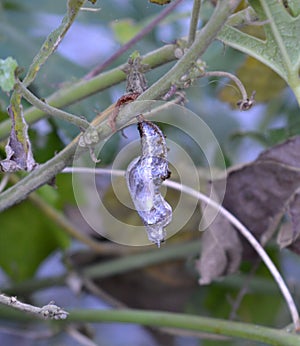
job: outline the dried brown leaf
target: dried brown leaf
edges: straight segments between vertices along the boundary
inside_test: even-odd
[[[201,244],[202,248],[200,260],[196,262],[196,267],[201,277],[199,281],[200,285],[209,284],[213,279],[235,272],[239,267],[242,255],[242,248],[241,243],[235,230],[228,220],[224,218],[221,214],[218,214],[214,221],[204,233],[201,239]]]
[[[261,239],[270,227],[275,231],[274,221],[280,214],[284,214],[289,203],[292,197],[300,186],[300,135],[265,151],[255,161],[240,168],[233,170],[228,174],[227,181],[227,188],[223,202],[223,206],[238,218],[253,234],[256,238]],[[298,213],[299,207],[295,205],[291,207],[295,224],[299,225],[299,217]],[[244,250],[248,248],[245,243]]]
[[[7,156],[5,160],[0,161],[0,172],[13,172],[21,170],[32,171],[37,165],[33,157],[31,149],[31,144],[28,135],[28,127],[25,120],[23,112],[23,108],[21,104],[18,104],[13,107],[12,104],[8,109],[8,113],[12,121],[12,126],[10,136],[6,145],[5,150]],[[16,122],[16,118],[18,118],[18,123]]]

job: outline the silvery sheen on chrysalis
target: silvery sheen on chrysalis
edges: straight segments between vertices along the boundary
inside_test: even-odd
[[[156,244],[160,248],[160,243],[164,241],[166,236],[166,232],[165,227],[172,221],[172,208],[164,199],[160,192],[160,188],[164,180],[168,179],[171,173],[168,169],[167,152],[168,151],[164,135],[157,125],[149,121],[145,121],[141,114],[138,118],[138,128],[141,139],[142,155],[134,159],[129,165],[126,172],[126,179],[129,191],[135,207],[145,226],[150,241]]]

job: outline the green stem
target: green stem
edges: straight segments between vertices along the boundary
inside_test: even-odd
[[[59,27],[52,32],[50,34],[45,41],[37,54],[34,58],[32,63],[23,81],[24,85],[26,86],[30,85],[35,78],[42,65],[45,63],[50,56],[57,48],[60,43],[70,27],[74,21],[82,5],[84,4],[85,0],[68,0],[67,12],[62,21]]]
[[[113,275],[125,273],[134,270],[143,268],[152,265],[165,262],[176,259],[185,258],[192,256],[196,256],[199,252],[199,243],[195,241],[183,244],[170,245],[167,247],[163,247],[159,250],[157,249],[124,257],[122,257],[87,267],[82,270],[82,275],[90,279],[99,278],[104,278]],[[47,288],[51,286],[64,285],[66,275],[63,275],[55,277],[30,280],[22,282],[2,291],[6,294],[11,295],[22,295],[30,293],[37,290]]]
[[[45,113],[57,118],[68,122],[72,124],[73,124],[81,129],[85,129],[89,128],[90,125],[88,121],[83,118],[61,110],[57,108],[53,107],[42,101],[38,98],[26,88],[24,84],[19,81],[18,80],[15,86],[16,90],[20,92],[22,95],[27,101],[38,109]]]
[[[156,311],[143,311],[130,309],[126,310],[85,310],[71,310],[66,322],[91,322],[95,323],[110,322],[133,323],[146,326],[175,328],[187,330],[191,331],[204,332],[256,341],[279,346],[294,346],[299,344],[300,340],[300,336],[283,331],[256,325],[211,318],[178,313],[171,313]]]
[[[205,50],[214,39],[220,30],[230,14],[241,0],[233,0],[231,1],[219,1],[217,6],[210,20],[197,36],[195,41],[186,54],[180,59],[176,65],[165,74],[162,78],[143,93],[137,100],[155,100],[168,91],[172,84],[178,81],[183,74],[193,65],[197,59]],[[71,160],[76,150],[77,146],[78,137],[61,152],[53,158],[32,172],[22,180],[0,195],[0,211],[9,207],[25,198],[31,192],[46,183],[64,168]],[[103,80],[105,74],[101,74],[91,80],[76,84],[77,91],[72,88],[63,91],[66,93],[55,100],[65,103],[65,105],[80,99],[85,94],[92,94],[98,89],[99,79]],[[99,137],[100,141],[105,139],[111,134],[112,130],[106,118],[101,125]],[[123,116],[118,118],[117,124],[119,127],[123,126],[136,115],[124,112]],[[119,76],[115,79],[125,78],[125,74],[117,68],[113,73]],[[154,61],[161,63],[162,59],[157,53],[155,57],[151,56],[154,65]],[[102,82],[102,86],[106,84],[111,85],[115,82],[107,79]],[[174,57],[174,44],[167,49],[171,50],[172,60]],[[167,60],[170,59],[170,51],[167,55]],[[40,110],[39,118],[43,115]],[[148,63],[147,58],[142,61]],[[92,85],[96,82],[96,88]],[[47,103],[51,104],[50,99]],[[61,107],[56,104],[55,107]],[[89,90],[83,91],[84,88]]]
[[[32,192],[52,179],[57,174],[63,170],[67,165],[71,164],[74,155],[78,147],[79,135],[72,142],[54,157],[34,170],[24,178],[7,190],[0,194],[0,211],[4,210],[15,204],[20,202],[28,196],[28,194]],[[111,134],[111,129],[107,120],[102,125],[100,134],[99,135],[99,141],[103,140]],[[130,119],[134,118],[134,114],[130,115],[128,113],[126,117],[123,118],[120,125],[125,125]],[[82,153],[88,149],[86,148],[81,148]]]
[[[194,42],[186,54],[161,78],[142,94],[137,100],[155,100],[168,91],[172,85],[177,83],[184,74],[194,65],[197,60],[205,51],[218,34],[230,15],[241,1],[239,0],[233,0],[231,1],[219,1],[210,19],[197,35]]]
[[[230,79],[235,83],[239,90],[242,96],[243,101],[248,99],[248,97],[247,93],[243,84],[238,77],[235,76],[235,75],[228,72],[222,71],[208,71],[210,72],[205,72],[203,75],[203,77],[209,77],[213,76],[218,77],[225,77]]]
[[[47,104],[57,108],[62,108],[75,103],[96,93],[106,89],[123,81],[126,79],[126,74],[122,72],[122,68],[124,68],[125,64],[123,64],[109,71],[100,74],[89,80],[81,80],[65,87],[52,94],[46,101]],[[142,57],[143,63],[148,64],[152,69],[159,66],[167,63],[176,59],[174,52],[177,46],[174,44],[170,44],[149,53]],[[45,112],[41,111],[33,106],[24,112],[24,114],[27,124],[33,124],[45,116]],[[9,135],[11,126],[11,121],[7,120],[0,123],[0,140],[4,139]]]
[[[166,261],[183,258],[190,256],[196,255],[199,251],[199,243],[194,241],[189,243],[176,245],[171,245],[160,250],[155,249],[144,253],[124,257],[109,261],[105,263],[96,264],[84,270],[84,274],[89,278],[102,278],[111,275],[123,273],[128,271],[129,268],[131,270],[143,268],[147,266],[157,264]]]
[[[190,47],[194,41],[195,39],[198,23],[199,16],[200,12],[201,4],[201,0],[194,0],[193,6],[191,19],[189,31],[188,42],[188,47]]]

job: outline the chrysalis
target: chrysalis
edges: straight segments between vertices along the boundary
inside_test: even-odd
[[[139,116],[138,129],[141,137],[142,155],[131,162],[128,167],[126,173],[126,178],[129,191],[134,204],[146,228],[149,240],[156,243],[159,248],[160,243],[164,241],[166,234],[165,227],[171,222],[172,216],[172,211],[171,207],[164,199],[160,192],[160,187],[164,180],[170,178],[170,171],[168,170],[167,149],[165,138],[161,130],[152,122],[144,120],[142,116]]]

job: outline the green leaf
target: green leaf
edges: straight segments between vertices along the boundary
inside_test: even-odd
[[[4,92],[8,92],[12,90],[14,86],[15,82],[14,72],[18,65],[16,61],[13,58],[9,57],[4,60],[0,59],[0,86]]]
[[[35,206],[31,202],[27,201],[9,209],[1,214],[0,247],[0,266],[13,281],[19,282],[33,276],[35,272],[43,260],[52,252],[58,248],[65,248],[68,244],[68,237]]]
[[[218,37],[222,42],[247,54],[255,58],[271,68],[283,78],[291,87],[300,101],[300,82],[298,77],[298,73],[300,65],[300,42],[297,38],[300,31],[300,16],[295,18],[288,13],[281,2],[276,0],[250,0],[249,2],[256,12],[261,23],[264,23],[265,40],[263,40],[243,32],[232,26],[226,25],[221,31]]]

